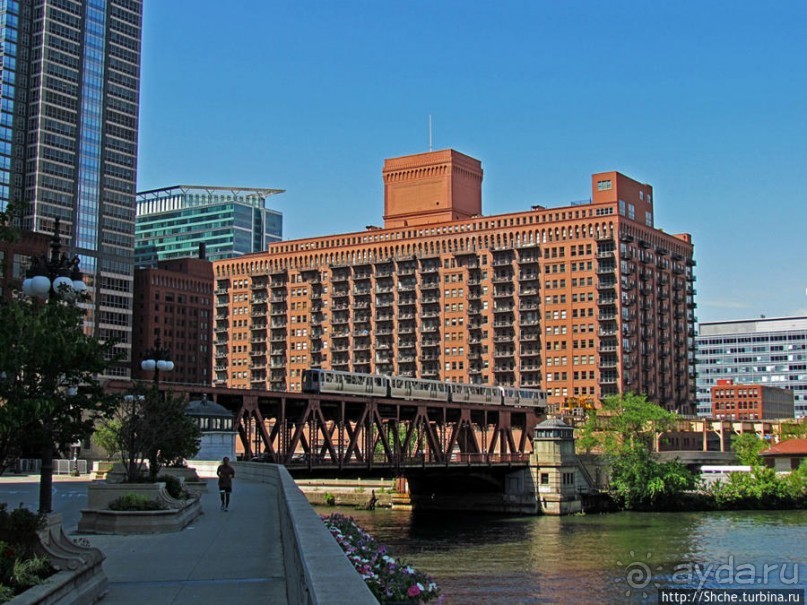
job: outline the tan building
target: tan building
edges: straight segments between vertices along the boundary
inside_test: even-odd
[[[794,418],[795,413],[794,402],[794,394],[792,390],[756,384],[734,384],[733,379],[719,379],[716,385],[711,387],[712,413],[712,418],[720,420],[766,420],[771,419]]]
[[[641,393],[671,409],[689,412],[694,396],[694,302],[693,247],[689,235],[670,235],[654,227],[652,188],[613,171],[592,176],[592,199],[561,208],[533,207],[522,212],[484,217],[481,202],[481,162],[450,149],[387,160],[384,166],[384,226],[348,233],[271,244],[267,252],[215,262],[215,383],[231,387],[299,391],[303,369],[312,367],[545,389],[553,405],[629,391]]]

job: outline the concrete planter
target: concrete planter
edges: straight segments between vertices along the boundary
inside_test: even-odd
[[[191,467],[163,467],[160,471],[159,475],[167,475],[176,477],[180,479],[185,487],[191,494],[198,495],[207,492],[207,482],[200,478],[195,468]]]
[[[93,478],[97,480],[102,480],[106,479],[108,474],[113,470],[115,463],[111,461],[95,460],[92,464],[92,468]]]
[[[178,500],[171,497],[165,489],[165,483],[139,483],[135,484],[94,482],[88,486],[88,508],[81,511],[82,515],[78,525],[78,533],[121,534],[138,534],[163,533],[180,531],[202,513],[199,497],[192,497],[186,500]],[[167,510],[149,511],[112,511],[109,507],[110,502],[122,496],[133,493],[140,494],[152,500],[156,500],[167,506]]]
[[[36,549],[38,554],[46,556],[57,572],[41,584],[33,587],[7,602],[13,605],[32,605],[36,604],[55,605],[88,605],[96,602],[105,594],[107,587],[107,579],[102,567],[104,556],[99,549],[78,545],[64,534],[61,525],[61,516],[57,514],[48,516],[48,525],[40,534],[40,543]]]

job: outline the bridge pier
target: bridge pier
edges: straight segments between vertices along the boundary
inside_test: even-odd
[[[413,509],[419,511],[443,511],[476,512],[507,514],[536,514],[538,510],[532,473],[529,468],[508,468],[490,467],[488,468],[472,468],[424,469],[407,474],[410,501]]]
[[[542,513],[550,515],[561,515],[578,513],[583,511],[582,493],[590,491],[594,487],[588,473],[580,462],[575,451],[573,428],[558,419],[548,419],[536,426],[533,441],[533,453],[531,457],[529,470],[534,473],[533,478]]]

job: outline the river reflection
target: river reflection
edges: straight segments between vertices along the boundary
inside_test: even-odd
[[[354,517],[359,524],[393,552],[435,578],[445,594],[445,603],[456,605],[484,603],[657,603],[657,586],[738,588],[763,587],[807,589],[807,511],[704,513],[628,513],[558,517],[506,517],[459,514],[427,515],[385,510],[365,511],[317,508],[323,515],[335,510]]]

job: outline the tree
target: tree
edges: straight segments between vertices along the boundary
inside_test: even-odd
[[[604,398],[602,409],[591,411],[583,428],[579,446],[589,451],[596,447],[601,448],[607,458],[611,471],[610,482],[614,499],[619,506],[628,509],[653,508],[660,505],[669,506],[683,491],[696,488],[697,478],[678,460],[664,463],[659,462],[651,447],[655,435],[672,427],[678,416],[647,400],[645,396],[628,393]]]
[[[598,445],[607,453],[618,453],[627,447],[631,448],[639,443],[645,443],[649,445],[655,432],[668,430],[679,416],[646,399],[646,395],[627,394],[607,396],[603,401],[601,409],[591,411],[583,428],[583,448],[590,449]]]
[[[117,426],[117,447],[120,452],[126,472],[128,482],[135,482],[141,479],[141,469],[147,460],[149,464],[149,474],[151,479],[156,478],[162,466],[175,464],[196,454],[199,450],[201,433],[199,427],[193,419],[185,415],[186,402],[183,397],[176,395],[172,392],[162,393],[155,387],[147,388],[140,385],[134,389],[133,393],[124,397],[118,408],[115,425],[109,426]]]
[[[96,428],[92,436],[92,442],[107,453],[107,460],[111,460],[114,456],[120,452],[118,441],[118,435],[120,431],[120,421],[115,418],[103,419]]]
[[[25,209],[25,204],[11,202],[4,208],[0,210],[0,241],[4,241],[13,242],[18,240],[19,236],[19,229],[18,225]]]
[[[625,447],[619,454],[611,458],[611,486],[615,501],[620,507],[631,510],[656,508],[660,506],[667,508],[674,506],[677,498],[684,491],[694,489],[697,485],[697,478],[679,461],[659,462],[650,450],[642,444]]]
[[[762,464],[762,459],[759,457],[761,452],[768,448],[768,444],[755,433],[742,433],[733,437],[731,443],[731,449],[735,452],[737,459],[741,465],[758,466]]]
[[[78,304],[53,298],[45,303],[28,299],[15,298],[0,304],[0,430],[0,443],[5,448],[0,454],[5,459],[20,453],[37,453],[41,460],[40,497],[39,502],[40,512],[51,513],[53,460],[56,452],[67,452],[71,444],[89,437],[97,420],[111,413],[115,400],[105,394],[97,378],[114,356],[114,342],[103,343],[83,331],[84,312]]]

